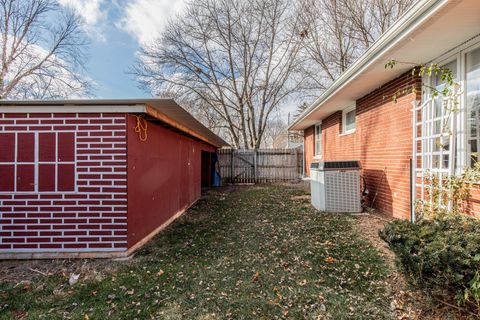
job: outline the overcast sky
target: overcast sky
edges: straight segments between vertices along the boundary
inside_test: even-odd
[[[148,94],[137,88],[137,83],[133,77],[125,72],[133,65],[136,53],[140,50],[141,46],[149,42],[159,34],[169,18],[182,11],[185,5],[185,0],[57,0],[61,5],[72,9],[80,15],[83,21],[84,28],[90,41],[88,65],[86,66],[88,75],[96,82],[96,95],[100,98],[131,98],[148,96]]]

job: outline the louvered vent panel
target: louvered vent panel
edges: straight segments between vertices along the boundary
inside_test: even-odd
[[[360,185],[360,181],[359,172],[356,170],[350,170],[346,171],[325,171],[325,191],[326,211],[331,212],[361,212]]]

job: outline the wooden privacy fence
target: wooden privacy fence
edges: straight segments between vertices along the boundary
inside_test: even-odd
[[[253,150],[245,149],[223,149],[218,152],[219,156],[220,174],[224,183],[249,184],[256,183],[283,182],[301,179],[302,171],[302,151],[298,149],[257,149]]]

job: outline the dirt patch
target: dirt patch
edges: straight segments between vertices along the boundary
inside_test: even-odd
[[[356,216],[356,227],[363,237],[367,239],[381,254],[388,266],[390,271],[387,280],[389,284],[392,298],[391,307],[393,314],[399,319],[420,319],[421,310],[410,301],[411,292],[408,288],[405,280],[402,274],[398,272],[395,263],[395,256],[393,252],[389,250],[388,245],[379,237],[378,233],[391,219],[387,217],[373,214]]]
[[[65,278],[66,283],[72,274],[80,274],[80,279],[85,280],[102,280],[107,275],[112,273],[121,265],[127,264],[129,260],[123,261],[107,259],[69,259],[65,260],[55,259],[53,260],[10,260],[0,261],[0,282],[14,283],[15,284],[36,281],[42,278],[53,276]]]
[[[291,197],[291,200],[295,201],[308,200],[310,199],[310,195],[303,195],[299,196],[295,196]]]

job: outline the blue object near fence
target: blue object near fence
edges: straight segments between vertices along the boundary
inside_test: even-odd
[[[214,153],[212,157],[212,161],[213,173],[212,171],[213,177],[213,187],[220,187],[221,185],[221,177],[219,171],[219,157],[217,153]]]

